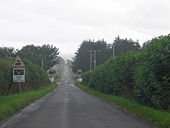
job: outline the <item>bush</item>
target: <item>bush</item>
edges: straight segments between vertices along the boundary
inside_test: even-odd
[[[24,62],[26,66],[26,82],[29,86],[30,85],[35,88],[38,88],[44,84],[44,82],[47,82],[48,81],[48,77],[47,73],[38,66],[39,65],[34,64],[27,60],[24,60]]]
[[[12,93],[16,93],[18,91],[17,89],[17,85],[16,83],[12,83],[12,79],[11,70],[10,66],[11,66],[14,59],[15,58],[6,57],[4,58],[0,58],[0,95],[4,95]],[[47,73],[43,70],[37,65],[33,64],[29,61],[28,60],[24,60],[24,62],[26,66],[26,82],[22,83],[22,87],[23,89],[30,88],[38,88],[44,84],[48,82],[48,77]]]
[[[169,110],[170,108],[170,55],[170,35],[167,35],[152,39],[143,50],[139,53],[128,52],[117,57],[109,59],[109,60],[91,72],[84,73],[83,78],[85,84],[92,88],[105,93],[122,96],[127,98],[131,98],[135,99],[139,103],[154,107],[154,108],[163,109]]]
[[[10,85],[11,81],[10,80],[11,75],[9,74],[11,74],[10,71],[10,67],[12,63],[12,58],[0,58],[0,95],[8,94],[6,93],[8,92]]]
[[[155,107],[155,108],[168,109],[168,108],[170,104],[170,85],[169,87],[170,81],[170,35],[166,36],[163,36],[153,39],[147,47],[143,51],[139,56],[138,58],[138,62],[136,67],[135,74],[134,79],[135,77],[135,81],[136,87],[135,85],[134,91],[135,97],[139,103],[147,104],[147,105]]]
[[[123,55],[118,57],[109,59],[106,63],[101,66],[100,66],[95,70],[91,72],[86,73],[83,75],[83,79],[86,84],[90,87],[98,90],[102,92],[109,93],[115,95],[119,95],[123,96],[125,95],[129,97],[131,94],[131,90],[134,84],[133,83],[133,72],[135,65],[134,65],[136,61],[136,57],[135,53],[130,51]]]

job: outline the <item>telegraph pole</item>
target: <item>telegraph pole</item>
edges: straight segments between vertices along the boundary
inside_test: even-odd
[[[42,70],[43,69],[44,61],[42,57],[42,64],[41,62],[42,66]]]
[[[101,50],[89,50],[90,54],[90,72],[92,69],[92,61],[94,65],[93,64],[95,70],[97,63],[96,56],[97,52],[101,52]]]
[[[90,50],[90,72],[92,69],[92,52],[94,51]]]
[[[94,70],[96,67],[97,63],[96,56],[97,52],[101,52],[101,50],[93,50],[94,54]]]
[[[115,57],[115,53],[114,42],[113,45],[113,57]]]
[[[94,50],[93,49],[94,55],[94,70],[96,67],[96,52],[98,51]]]

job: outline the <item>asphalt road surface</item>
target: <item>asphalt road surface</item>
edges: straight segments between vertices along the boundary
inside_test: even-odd
[[[64,71],[63,76],[57,88],[51,93],[39,100],[31,104],[20,112],[11,117],[5,122],[0,126],[0,128],[154,128],[154,127],[142,121],[113,105],[94,96],[88,94],[75,86],[69,76],[69,72],[66,66]]]

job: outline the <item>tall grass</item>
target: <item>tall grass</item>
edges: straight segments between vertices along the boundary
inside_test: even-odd
[[[101,98],[108,101],[113,103],[128,111],[134,115],[146,121],[151,123],[152,124],[161,128],[170,128],[170,113],[165,111],[162,111],[149,107],[138,104],[134,101],[117,96],[110,95],[102,93],[99,92],[91,89],[86,86],[84,86],[78,83],[76,83],[77,86],[88,93]]]
[[[4,120],[4,119],[20,110],[30,103],[36,100],[53,90],[56,86],[56,84],[55,83],[51,83],[50,85],[42,87],[39,89],[26,92],[24,92],[20,94],[13,94],[8,96],[4,96],[0,97],[0,122]]]

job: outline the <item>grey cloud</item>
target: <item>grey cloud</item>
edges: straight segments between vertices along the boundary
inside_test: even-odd
[[[27,43],[22,43],[23,46],[29,42],[33,42],[38,45],[43,43],[41,42],[52,43],[61,49],[61,53],[68,54],[73,54],[81,42],[82,40],[92,38],[96,39],[100,39],[104,38],[110,43],[113,41],[115,36],[119,35],[124,38],[125,37],[131,38],[135,40],[139,39],[141,44],[145,41],[155,36],[158,36],[162,34],[168,34],[170,27],[169,23],[170,17],[170,4],[169,0],[127,0],[129,1],[123,0],[47,0],[0,0],[0,42],[6,42],[6,45],[11,46],[11,41],[17,44],[20,44],[16,42],[27,42]]]

